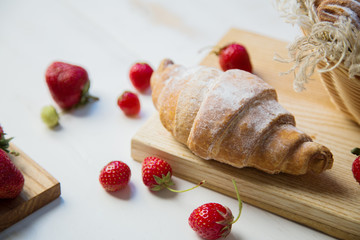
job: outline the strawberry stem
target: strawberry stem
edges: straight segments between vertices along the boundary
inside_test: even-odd
[[[90,95],[89,93],[90,85],[90,81],[87,81],[82,90],[82,95],[80,101],[73,107],[77,108],[77,107],[86,105],[87,103],[91,103],[99,100],[99,98],[95,96]]]
[[[240,196],[236,183],[234,179],[232,179],[233,184],[235,188],[236,194],[238,200],[239,206],[239,212],[237,218],[228,225],[230,225],[235,224],[233,223],[237,222],[240,217],[242,209],[242,201],[240,197]]]
[[[184,190],[176,190],[171,188],[167,186],[166,188],[171,191],[173,192],[180,193],[189,191],[194,189],[200,186],[204,183],[205,183],[205,180],[202,180],[199,184],[191,188]]]
[[[100,98],[92,95],[87,95],[87,98],[92,101],[98,101],[99,99]]]
[[[19,156],[21,154],[15,151],[10,151],[9,153],[15,156]]]
[[[360,156],[360,148],[355,148],[351,150],[351,153],[355,155]]]

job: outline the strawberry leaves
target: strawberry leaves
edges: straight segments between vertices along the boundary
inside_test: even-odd
[[[165,188],[167,188],[174,185],[173,180],[172,182],[171,175],[172,177],[170,170],[165,176],[163,173],[161,177],[154,175],[153,176],[157,185],[156,185],[150,189],[153,191],[159,191]]]
[[[94,102],[99,100],[99,97],[93,96],[89,94],[90,85],[90,81],[87,81],[84,86],[82,90],[82,92],[80,100],[77,104],[75,104],[73,108],[78,108],[86,105],[86,104]]]
[[[354,148],[351,150],[351,153],[355,155],[360,156],[360,148],[356,148],[358,147]]]
[[[20,154],[14,151],[11,151],[9,150],[10,144],[9,145],[10,141],[14,138],[13,137],[9,138],[5,138],[6,133],[3,130],[1,126],[0,127],[0,149],[4,150],[7,153],[13,154],[13,155],[17,156]]]
[[[6,134],[2,134],[1,138],[0,139],[0,148],[4,150],[5,152],[9,153],[8,147],[9,149],[9,143],[13,138],[13,137],[6,139],[4,135]]]

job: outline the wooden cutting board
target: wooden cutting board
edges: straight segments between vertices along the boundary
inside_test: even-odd
[[[335,162],[332,169],[319,175],[311,174],[300,176],[293,176],[285,174],[271,175],[250,168],[238,169],[212,160],[207,161],[195,156],[183,145],[179,143],[162,127],[157,113],[147,121],[147,123],[132,137],[132,157],[137,161],[142,162],[144,158],[150,155],[155,155],[165,159],[173,166],[173,174],[177,176],[195,183],[206,179],[204,186],[232,197],[236,198],[231,179],[235,179],[240,189],[240,195],[245,202],[318,230],[335,237],[343,239],[360,239],[360,185],[354,180],[351,170],[351,164],[356,157],[349,152],[353,148],[360,145],[360,127],[342,116],[330,101],[317,75],[313,77],[314,81],[307,85],[307,90],[300,93],[295,93],[292,87],[293,75],[280,76],[280,72],[285,72],[292,66],[272,60],[275,53],[287,58],[287,43],[259,35],[235,29],[231,29],[220,41],[217,45],[222,46],[231,42],[237,42],[245,45],[249,52],[255,73],[277,89],[280,103],[287,109],[295,115],[298,128],[306,132],[318,142],[328,147],[333,153]],[[209,54],[200,64],[204,65],[218,67],[217,57],[213,54]]]
[[[8,200],[0,199],[0,232],[19,221],[60,196],[60,183],[21,150],[13,144],[10,144],[10,149],[21,154],[18,156],[10,156],[13,162],[23,174],[25,181],[23,190],[17,198]]]

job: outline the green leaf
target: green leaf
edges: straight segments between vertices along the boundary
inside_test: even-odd
[[[164,173],[162,176],[162,177],[165,183],[172,181],[171,180],[171,175],[170,170],[165,177]]]
[[[3,136],[5,135],[4,133],[0,140],[0,148],[9,153],[8,147],[9,149],[9,142],[14,138],[12,137],[8,139],[7,139]]]
[[[151,189],[151,190],[156,191],[158,191],[164,188],[174,185],[174,184],[171,179],[171,175],[170,170],[166,175],[166,177],[163,173],[161,177],[160,177],[156,175],[153,175],[153,177],[157,185],[152,188]]]
[[[153,191],[159,191],[163,189],[164,187],[161,185],[156,185],[150,189]]]
[[[360,156],[360,148],[355,148],[351,150],[351,153],[355,155]]]
[[[168,187],[174,185],[174,184],[171,178],[172,176],[170,171],[169,170],[166,176],[163,175],[163,180],[164,184]]]
[[[161,178],[155,175],[153,175],[154,179],[156,182],[156,183],[160,185],[164,183],[163,178]]]
[[[169,187],[174,185],[173,181],[172,181],[170,178],[168,182],[166,182],[166,186]]]

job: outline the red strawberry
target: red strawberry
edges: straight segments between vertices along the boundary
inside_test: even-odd
[[[157,157],[151,156],[145,158],[142,164],[142,175],[143,183],[153,191],[157,191],[161,190],[165,188],[173,192],[185,192],[193,189],[199,186],[206,181],[199,182],[201,183],[189,189],[183,190],[175,190],[169,187],[174,184],[171,178],[172,176],[172,169],[169,163]]]
[[[216,239],[227,236],[231,231],[232,225],[239,219],[241,212],[242,204],[235,181],[233,180],[239,203],[239,212],[238,216],[235,221],[232,213],[230,209],[220,204],[216,203],[210,203],[204,204],[194,210],[190,215],[188,221],[191,228],[200,236],[205,239],[211,240]]]
[[[230,69],[238,69],[250,72],[251,74],[252,70],[252,66],[250,60],[249,54],[244,46],[236,43],[232,43],[223,47],[217,52],[215,52],[219,57],[219,63],[223,71],[226,71]]]
[[[112,161],[106,165],[101,171],[100,173],[99,180],[101,184],[104,188],[105,189],[110,192],[114,192],[119,190],[125,188],[130,180],[131,175],[131,171],[127,164],[123,162],[119,161]]]
[[[360,184],[360,148],[354,148],[351,152],[356,155],[359,156],[353,161],[352,168],[353,175],[357,182]]]
[[[197,232],[202,238],[207,239],[217,239],[221,237],[226,237],[230,233],[231,229],[231,223],[234,218],[232,213],[230,209],[221,205],[217,203],[208,203],[202,205],[194,210],[191,214],[189,218],[189,224],[193,230]]]
[[[152,75],[153,71],[153,69],[146,63],[135,63],[130,69],[129,73],[129,77],[133,85],[137,90],[142,92],[146,90],[150,87],[150,79]]]
[[[0,199],[11,199],[17,197],[21,192],[23,188],[24,184],[24,178],[22,174],[16,167],[12,162],[10,158],[6,152],[4,150],[0,149]]]
[[[157,157],[149,157],[145,158],[142,164],[142,175],[143,183],[152,190],[154,191],[158,191],[164,188],[172,186],[174,184],[171,179],[172,173],[172,169],[169,163]]]
[[[126,91],[118,98],[117,103],[120,108],[126,115],[131,116],[137,115],[140,111],[140,103],[139,99],[137,95],[129,91]]]
[[[87,72],[84,68],[74,65],[62,62],[54,62],[47,68],[45,76],[48,87],[53,98],[58,105],[63,109],[68,109],[83,105],[89,102],[98,100],[98,98],[93,96],[89,95],[88,91],[90,86],[90,83]]]

